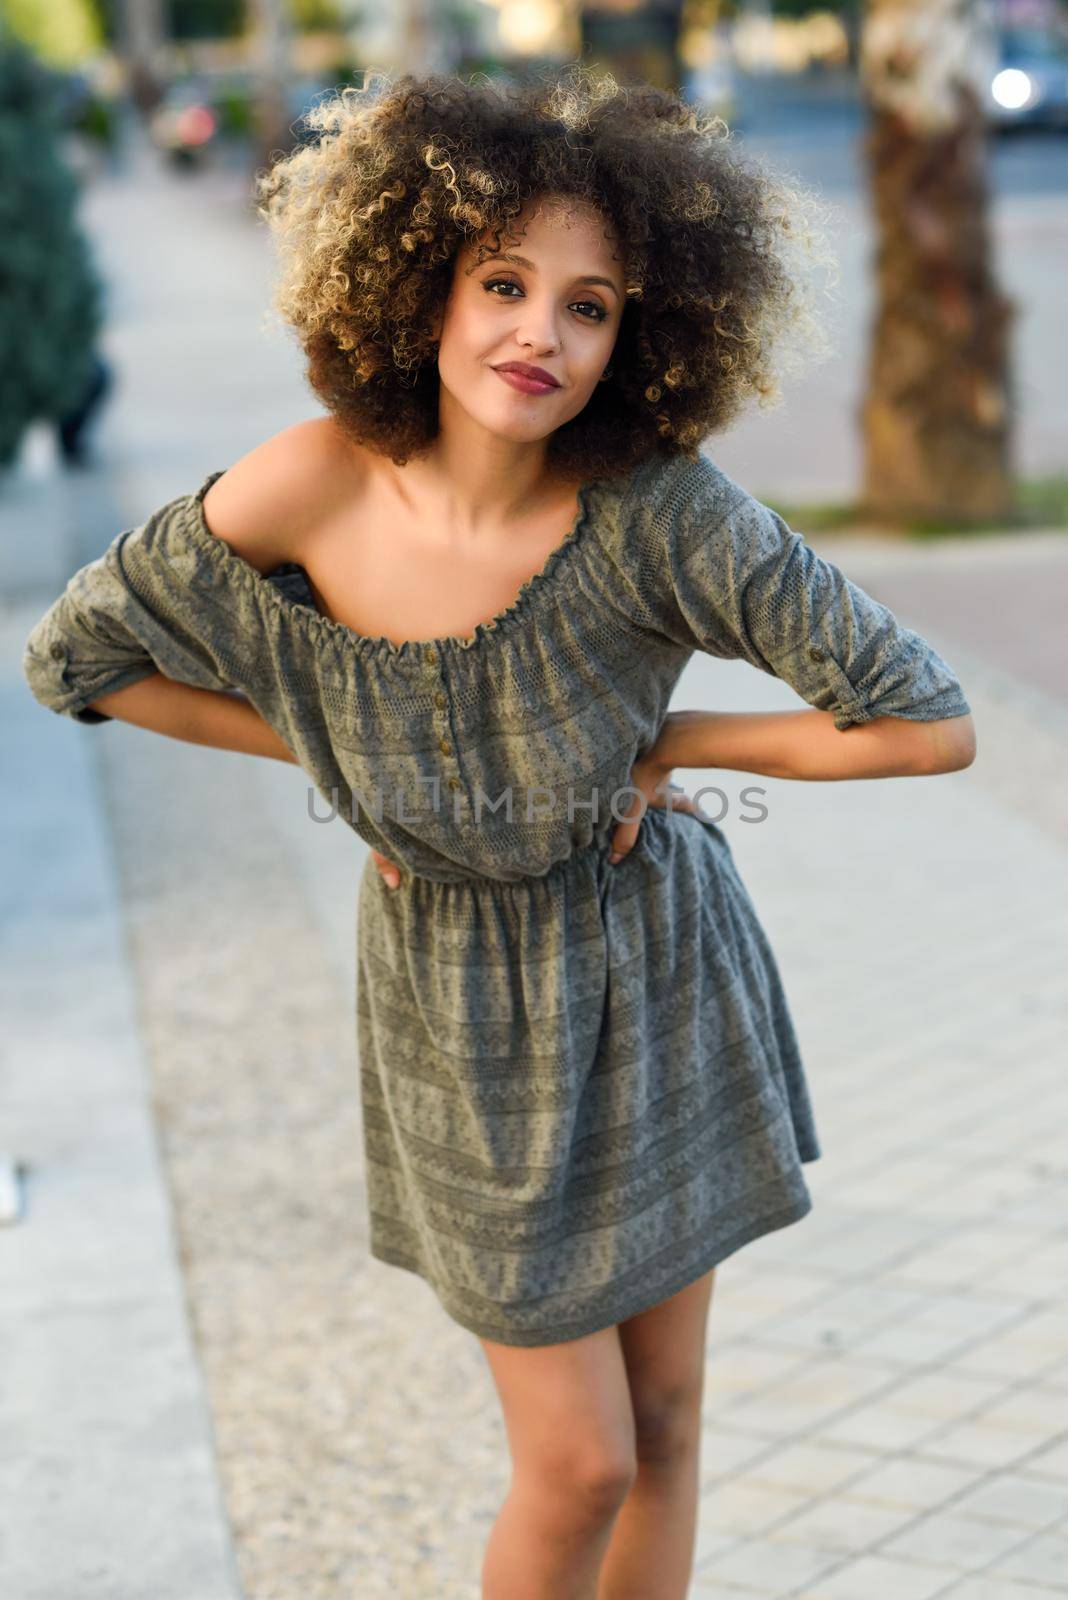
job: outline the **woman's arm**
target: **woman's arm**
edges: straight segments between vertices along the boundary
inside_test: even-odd
[[[179,740],[298,764],[296,756],[247,699],[235,692],[209,690],[178,683],[157,672],[119,689],[102,695],[88,704],[91,710]]]
[[[884,760],[897,772],[896,755],[909,735],[889,723],[881,745],[856,740],[857,729],[888,719],[944,727],[926,743],[938,766],[948,728],[972,713],[956,673],[927,640],[906,626],[830,561],[822,558],[775,512],[739,486],[703,454],[695,461],[680,458],[636,474],[620,517],[635,543],[625,577],[640,591],[640,624],[688,649],[727,659],[742,659],[785,682],[815,710],[833,714],[835,729],[849,738],[823,746],[827,761],[790,763],[791,775],[818,776],[876,775],[872,769]],[[797,724],[809,734],[826,726],[822,719]],[[922,763],[925,746],[917,738],[917,751]],[[954,730],[950,743],[954,747],[963,735]]]
[[[844,730],[837,728],[834,712],[821,710],[747,713],[684,710],[668,713],[649,757],[665,769],[710,767],[732,769],[792,779],[824,780],[934,774],[966,768],[974,759],[976,742],[971,714],[920,723],[886,715]]]

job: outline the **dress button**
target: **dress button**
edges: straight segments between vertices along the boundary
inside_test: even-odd
[[[460,787],[460,781],[454,776],[449,776],[448,783],[451,790],[458,790]]]
[[[817,647],[812,647],[809,651],[810,659],[815,662],[823,662],[825,659],[825,653]]]
[[[435,693],[434,700],[436,706],[440,709],[445,709],[447,702],[445,695],[439,691]]]
[[[424,658],[428,663],[432,663],[436,661],[436,651],[433,647],[429,646],[424,649]]]
[[[443,754],[448,755],[452,753],[452,747],[448,740],[442,738],[439,742],[439,748]]]
[[[66,650],[63,644],[59,642],[54,642],[50,647],[49,653],[54,660],[64,660],[66,655]]]

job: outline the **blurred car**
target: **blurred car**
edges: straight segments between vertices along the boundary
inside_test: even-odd
[[[258,81],[252,69],[231,69],[222,73],[191,76],[177,80],[168,87],[149,121],[150,134],[157,147],[175,163],[187,166],[199,165],[223,140],[252,134],[255,124]],[[303,117],[325,94],[340,86],[316,76],[296,76],[286,84],[286,111],[289,121],[289,139],[282,142],[288,146],[304,143],[317,136],[306,124]]]
[[[148,130],[153,143],[175,165],[191,167],[201,164],[220,137],[221,119],[214,103],[212,89],[204,80],[193,77],[178,80],[167,87],[148,120]]]
[[[1041,126],[1068,129],[1068,36],[1051,28],[1032,27],[1005,30],[999,34],[997,59],[988,84],[985,107],[988,124],[997,133],[1016,128]]]

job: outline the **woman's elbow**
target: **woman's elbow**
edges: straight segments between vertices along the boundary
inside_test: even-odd
[[[923,725],[925,737],[926,755],[922,770],[926,774],[937,774],[961,770],[971,765],[975,759],[977,747],[973,716],[969,713],[956,717],[943,719]]]

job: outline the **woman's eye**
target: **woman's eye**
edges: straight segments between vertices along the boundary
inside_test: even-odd
[[[492,279],[484,282],[483,287],[488,292],[497,288],[513,288],[521,290],[521,286],[511,280]],[[594,314],[593,320],[600,322],[605,320],[607,313],[603,307],[592,301],[579,301],[571,304],[590,307]],[[501,298],[511,298],[511,296],[497,296]],[[591,320],[588,316],[585,320]]]

